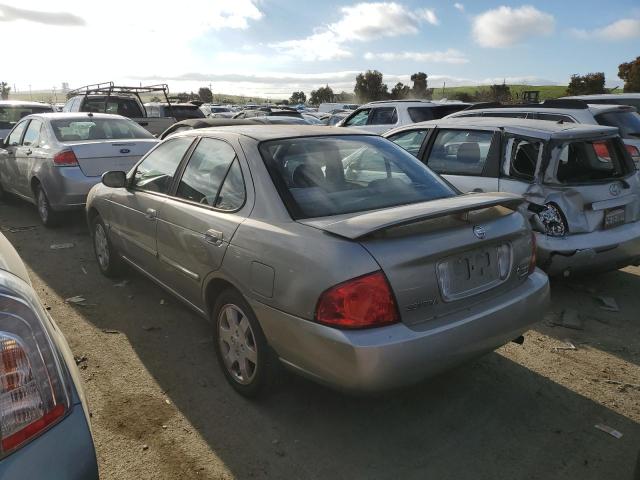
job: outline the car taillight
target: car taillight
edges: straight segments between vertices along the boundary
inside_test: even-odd
[[[352,329],[374,327],[392,324],[399,322],[399,315],[394,297],[385,275],[380,271],[355,278],[335,286],[327,290],[321,295],[316,308],[316,321],[334,327]]]
[[[544,208],[537,214],[545,230],[546,235],[557,237],[563,236],[568,233],[568,227],[566,221],[562,212],[556,204],[551,202],[544,205]]]
[[[592,144],[595,152],[597,156],[603,159],[610,161],[610,155],[607,143],[605,142],[593,142]]]
[[[640,160],[640,150],[635,146],[626,144],[625,146],[627,151],[634,160]]]
[[[54,165],[59,166],[74,166],[78,165],[77,158],[72,150],[64,150],[54,155],[53,159]]]
[[[21,284],[20,280],[8,278],[3,274],[0,283],[0,458],[20,447],[66,415],[70,405],[69,394],[63,375],[60,362],[44,323],[46,314],[30,289]]]
[[[537,257],[536,255],[537,251],[537,243],[535,233],[531,232],[531,242],[532,248],[530,260],[528,273],[530,274],[534,272],[536,267]]]

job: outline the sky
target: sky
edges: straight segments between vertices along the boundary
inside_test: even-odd
[[[64,81],[72,87],[112,80],[120,84],[168,83],[172,91],[194,90],[210,84],[215,93],[284,98],[298,90],[308,92],[327,83],[335,91],[352,91],[356,74],[371,68],[381,71],[390,89],[397,82],[410,83],[409,75],[420,70],[428,74],[429,87],[485,84],[490,83],[567,84],[571,74],[605,71],[608,86],[620,85],[616,66],[640,55],[640,1],[618,0],[612,3],[592,0],[552,0],[521,2],[480,0],[455,2],[401,0],[389,2],[282,0],[186,0],[180,1],[112,0],[98,3],[84,0],[0,0],[0,43],[4,51],[0,79],[21,91],[59,88]]]

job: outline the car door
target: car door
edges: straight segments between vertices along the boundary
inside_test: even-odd
[[[205,137],[198,142],[184,166],[180,178],[176,182],[175,191],[166,201],[158,218],[158,250],[162,270],[161,280],[185,299],[197,307],[203,309],[202,285],[205,278],[220,267],[228,245],[237,228],[250,212],[252,203],[247,200],[247,191],[245,179],[249,174],[244,158],[237,154],[242,150],[223,140]]]
[[[21,195],[27,197],[33,197],[33,193],[31,189],[31,180],[33,172],[38,162],[42,161],[42,156],[44,152],[39,148],[40,135],[42,127],[42,121],[38,119],[32,119],[27,125],[23,139],[20,145],[16,148],[15,155],[16,170],[15,189]]]
[[[155,277],[158,273],[158,256],[156,238],[157,218],[172,187],[179,165],[193,142],[194,137],[180,137],[170,139],[160,144],[146,156],[132,171],[130,175],[128,188],[114,189],[111,198],[111,211],[110,226],[114,242],[128,260]]]
[[[423,155],[423,162],[431,169],[441,175],[464,193],[471,192],[484,192],[499,191],[498,169],[500,146],[500,134],[491,130],[462,129],[443,129],[437,128],[429,138],[429,144]]]
[[[7,138],[5,144],[3,156],[0,167],[0,179],[3,189],[9,192],[15,193],[19,193],[17,185],[19,174],[16,157],[17,152],[22,142],[22,138],[28,124],[29,120],[23,120],[17,123]]]

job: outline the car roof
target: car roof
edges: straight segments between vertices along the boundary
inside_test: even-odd
[[[607,94],[599,94],[583,95],[560,97],[563,99],[577,99],[589,101],[587,100],[591,99],[598,100],[615,99],[619,99],[623,100],[626,98],[631,98],[636,99],[640,98],[640,93],[611,93]]]
[[[254,125],[246,125],[215,127],[188,131],[179,133],[180,136],[194,136],[212,134],[217,132],[230,133],[251,138],[257,141],[261,141],[299,137],[320,136],[347,136],[360,135],[377,136],[377,135],[354,129],[329,128],[325,126],[305,125],[285,125],[263,124],[256,124]]]
[[[370,106],[395,105],[400,103],[404,104],[405,103],[412,103],[431,106],[435,106],[440,104],[428,100],[414,99],[404,99],[402,100],[386,100],[369,102],[360,106],[359,108],[362,108]]]
[[[412,127],[423,126],[436,126],[440,128],[455,127],[494,129],[505,129],[511,132],[534,137],[569,137],[582,137],[594,134],[598,135],[609,134],[613,135],[618,133],[618,128],[587,124],[550,122],[551,121],[502,117],[452,117],[413,124],[394,130],[390,133],[402,130],[408,130]]]
[[[17,106],[17,107],[21,106],[26,107],[51,107],[51,105],[47,103],[41,102],[26,101],[18,100],[0,100],[0,106]]]
[[[62,120],[67,119],[98,118],[123,119],[127,118],[120,115],[114,114],[99,113],[87,112],[49,112],[43,113],[32,114],[25,117],[34,118],[42,118],[50,120],[55,119],[60,119]]]
[[[526,105],[513,105],[501,107],[475,108],[471,110],[462,110],[451,115],[461,115],[464,111],[483,112],[517,112],[554,113],[561,113],[568,114],[585,110],[585,108],[546,107],[541,104],[539,107],[534,105]],[[610,111],[622,110],[624,111],[629,110],[630,112],[634,108],[628,106],[616,104],[586,104],[587,108],[593,115]]]

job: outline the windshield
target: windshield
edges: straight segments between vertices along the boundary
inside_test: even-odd
[[[52,112],[52,108],[48,106],[22,106],[14,105],[8,106],[0,106],[0,129],[12,129],[13,127],[18,121],[26,116],[33,114]]]
[[[132,120],[115,118],[95,118],[91,119],[85,117],[80,119],[57,119],[51,121],[52,128],[57,139],[62,142],[93,140],[132,139],[138,139],[155,138],[150,133]]]
[[[378,209],[454,196],[455,192],[436,175],[406,151],[389,141],[379,137],[355,135],[345,136],[303,137],[291,139],[269,141],[261,144],[260,151],[272,178],[293,218],[308,218],[337,215]]]
[[[629,111],[614,111],[600,114],[595,117],[597,121],[600,125],[610,126],[619,128],[620,134],[623,138],[640,138],[640,113]]]
[[[232,111],[228,108],[222,107],[211,107],[210,110],[215,113],[229,112]]]

